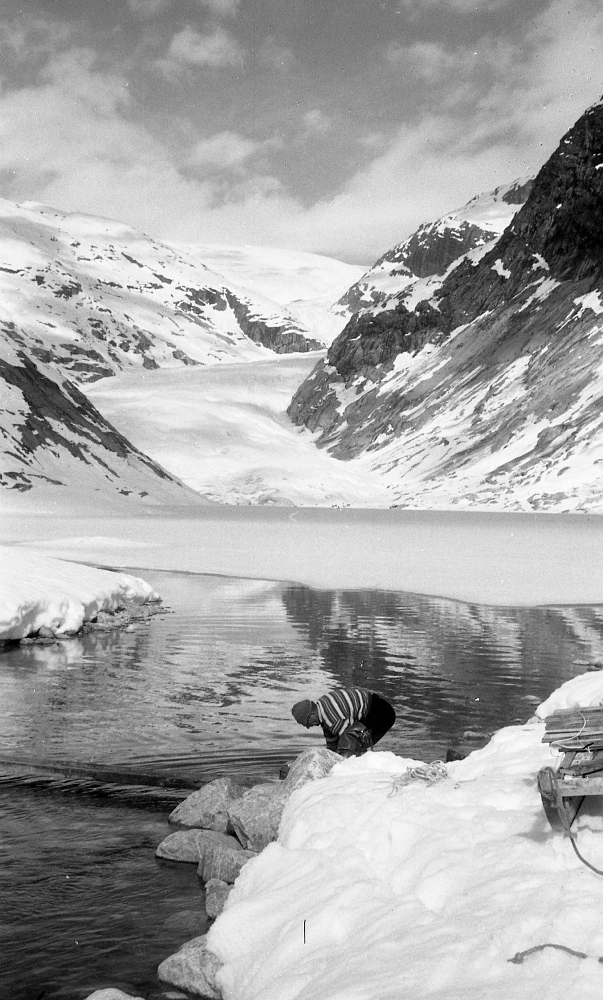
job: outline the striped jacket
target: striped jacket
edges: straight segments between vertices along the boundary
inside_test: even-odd
[[[319,718],[327,744],[328,749],[335,750],[338,743],[339,736],[353,724],[363,720],[369,712],[372,694],[367,689],[359,688],[341,688],[332,690],[317,700],[316,704]]]

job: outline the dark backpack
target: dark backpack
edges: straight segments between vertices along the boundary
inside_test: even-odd
[[[340,736],[336,752],[342,757],[359,756],[363,754],[373,746],[371,731],[362,723],[358,722],[351,726]]]

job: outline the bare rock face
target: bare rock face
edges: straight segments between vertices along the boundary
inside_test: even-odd
[[[284,782],[263,784],[255,786],[234,802],[229,809],[229,820],[240,842],[246,847],[260,852],[269,843],[277,839],[280,820],[287,801],[292,792],[306,783],[326,776],[335,763],[341,760],[338,755],[324,748],[306,750],[296,758]]]
[[[206,883],[205,890],[205,907],[207,916],[213,919],[219,915],[223,910],[226,901],[231,891],[232,886],[223,880],[216,878],[212,878]]]
[[[283,783],[268,783],[255,786],[234,802],[229,809],[229,820],[240,842],[248,849],[260,851],[278,837],[278,828],[283,810],[290,793],[285,788]]]
[[[290,794],[295,790],[310,781],[321,779],[327,775],[335,764],[341,762],[341,758],[337,753],[321,747],[307,750],[301,753],[292,764],[284,783],[285,790]]]
[[[237,841],[236,849],[223,843],[214,842],[207,845],[198,867],[198,873],[202,880],[206,883],[214,879],[218,879],[229,884],[233,884],[241,870],[248,861],[257,855],[256,851],[243,849]]]
[[[185,827],[218,831],[224,833],[232,832],[228,819],[228,808],[232,802],[243,794],[245,789],[228,777],[211,782],[191,794],[173,810],[169,817],[169,822],[178,824]]]
[[[166,959],[159,965],[158,974],[160,980],[173,986],[185,990],[194,995],[202,997],[206,1000],[219,1000],[221,994],[215,980],[216,974],[219,968],[218,959],[206,948],[206,935],[201,935],[185,943],[180,950]]]
[[[201,862],[209,848],[218,845],[230,851],[242,851],[241,845],[237,839],[226,834],[211,830],[190,829],[192,830],[179,831],[168,836],[158,847],[156,851],[156,856],[167,860],[197,863]]]

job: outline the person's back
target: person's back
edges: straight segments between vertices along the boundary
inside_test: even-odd
[[[370,744],[376,744],[393,725],[395,720],[395,712],[391,705],[376,693],[363,688],[336,688],[314,701],[307,700],[296,703],[291,710],[296,721],[307,728],[321,725],[328,749],[338,752],[340,739],[346,732],[359,723],[364,725],[370,734]]]

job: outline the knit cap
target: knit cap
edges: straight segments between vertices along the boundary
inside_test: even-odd
[[[303,726],[307,726],[307,722],[313,707],[313,704],[311,700],[303,700],[293,705],[291,711],[293,716],[298,723]]]

